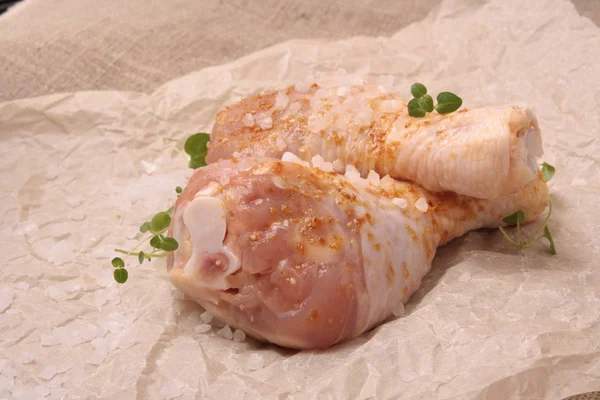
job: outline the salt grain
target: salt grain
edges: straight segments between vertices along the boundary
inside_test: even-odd
[[[278,150],[282,151],[287,147],[287,143],[282,138],[278,136],[276,140],[275,144]]]
[[[428,205],[427,200],[421,197],[415,202],[415,206],[418,211],[423,212],[427,212],[428,208]]]
[[[370,170],[367,176],[367,180],[372,184],[376,186],[378,186],[380,182],[380,176],[376,171],[372,170]]]
[[[61,400],[65,398],[67,394],[67,392],[65,389],[59,388],[53,388],[51,391],[49,398],[51,400]]]
[[[213,327],[209,324],[202,324],[194,328],[194,331],[198,333],[205,333],[209,332],[212,328]]]
[[[34,235],[38,230],[38,226],[34,223],[28,222],[29,223],[25,223],[22,227],[22,230],[23,234],[29,237]]]
[[[402,198],[393,198],[392,201],[393,204],[402,209],[406,208],[408,204],[407,200]]]
[[[38,376],[41,378],[45,380],[49,380],[53,378],[56,374],[57,372],[55,367],[53,366],[47,366]]]
[[[146,174],[150,175],[157,170],[157,165],[146,161],[144,160],[141,161],[142,168]]]
[[[459,278],[458,279],[459,282],[469,282],[471,279],[471,274],[468,272],[464,272],[466,273],[461,274]]]
[[[286,187],[284,180],[279,176],[273,176],[272,179],[273,184],[277,187],[281,189],[285,189]]]
[[[387,113],[392,113],[396,112],[401,109],[402,103],[398,100],[385,100],[380,103],[380,108],[382,112]]]
[[[13,299],[14,291],[12,288],[6,287],[2,287],[4,288],[0,288],[0,313],[4,312],[12,303]]]
[[[295,84],[295,90],[301,93],[305,93],[309,91],[310,90],[311,84],[308,82],[303,82]]]
[[[341,173],[344,172],[344,168],[345,168],[344,164],[340,159],[336,159],[333,163],[332,165],[335,172]]]
[[[205,323],[206,324],[210,323],[213,319],[213,315],[208,311],[203,312],[200,317],[201,321]]]
[[[259,127],[262,129],[270,129],[273,125],[273,121],[271,117],[267,117],[260,119],[258,122]]]
[[[263,358],[261,355],[257,354],[251,354],[248,359],[246,365],[248,370],[253,371],[255,371],[261,369],[263,365]]]
[[[393,315],[397,317],[401,317],[405,315],[405,308],[403,303],[401,302],[399,302],[396,306],[393,311]]]
[[[244,126],[249,127],[253,126],[255,122],[254,119],[253,115],[249,113],[247,113],[243,116],[242,121],[244,125]]]
[[[170,381],[164,385],[161,389],[160,391],[160,395],[161,399],[165,399],[167,400],[175,398],[181,396],[181,390],[180,385],[178,382],[174,381]]]
[[[62,295],[62,292],[57,288],[53,286],[48,286],[45,291],[46,296],[50,297],[52,299],[56,299]]]
[[[31,353],[25,352],[23,353],[22,353],[20,357],[23,364],[28,364],[34,361],[34,357]]]
[[[46,171],[46,177],[48,180],[52,180],[56,179],[58,175],[58,171],[56,167],[50,166],[49,166]]]
[[[296,155],[290,152],[285,152],[282,156],[282,161],[287,162],[291,162],[308,167],[309,163],[305,161],[304,161]]]
[[[242,342],[245,340],[246,336],[245,332],[241,331],[243,330],[236,329],[234,333],[233,334],[233,340],[237,342]]]
[[[286,108],[289,102],[289,98],[288,97],[285,93],[281,92],[279,92],[276,97],[275,100],[274,108],[280,110]]]
[[[226,324],[224,327],[217,332],[218,335],[228,340],[230,340],[233,338],[233,334],[230,327]]]

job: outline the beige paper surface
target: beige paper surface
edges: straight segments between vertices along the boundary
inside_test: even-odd
[[[556,399],[600,388],[600,242],[598,238],[600,181],[598,136],[600,123],[600,30],[565,1],[496,1],[478,8],[459,1],[446,1],[424,21],[409,26],[390,38],[356,38],[339,42],[297,41],[281,44],[224,66],[209,68],[167,83],[151,95],[116,92],[86,92],[57,95],[0,104],[0,361],[0,398],[138,399],[251,399],[255,398],[328,399],[400,398],[405,399]],[[548,256],[543,242],[517,253],[494,231],[473,232],[440,249],[423,287],[410,299],[405,317],[390,322],[359,338],[323,352],[288,351],[248,340],[241,343],[223,339],[215,333],[196,333],[202,309],[181,297],[167,281],[163,260],[130,268],[130,281],[121,287],[112,281],[112,248],[132,246],[139,224],[175,200],[175,186],[185,184],[185,161],[166,150],[162,137],[180,138],[211,127],[215,113],[226,104],[259,89],[278,86],[340,67],[374,76],[392,75],[396,91],[408,97],[410,84],[419,79],[434,92],[449,90],[460,94],[466,107],[515,102],[530,105],[538,115],[545,140],[546,160],[558,168],[550,185],[556,210],[550,223],[560,255]]]

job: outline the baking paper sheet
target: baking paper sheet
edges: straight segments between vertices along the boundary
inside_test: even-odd
[[[476,8],[467,1],[445,1],[424,20],[409,26],[389,38],[359,37],[337,42],[295,41],[284,43],[223,66],[206,69],[167,83],[150,95],[119,92],[86,92],[55,95],[0,104],[0,398],[139,399],[369,399],[556,399],[600,388],[600,241],[598,237],[599,212],[600,30],[565,1],[496,0]],[[408,98],[410,83],[424,81],[432,92],[447,90],[460,94],[466,107],[512,103],[529,105],[537,113],[543,133],[547,160],[558,170],[550,184],[555,211],[550,224],[560,254],[550,257],[543,242],[517,253],[496,231],[473,232],[440,249],[423,287],[410,299],[405,317],[390,322],[354,340],[321,352],[292,351],[250,341],[227,341],[215,333],[196,333],[202,310],[171,287],[162,260],[130,268],[130,281],[119,287],[112,279],[113,247],[131,247],[140,223],[175,200],[175,186],[184,184],[188,173],[183,159],[167,149],[161,138],[181,138],[211,127],[215,113],[225,105],[257,90],[281,86],[321,71],[333,71],[340,67],[374,77],[391,75],[395,90]]]

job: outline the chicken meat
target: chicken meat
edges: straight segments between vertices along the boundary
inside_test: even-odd
[[[548,202],[548,190],[538,171],[531,183],[516,193],[487,200],[477,199],[456,194],[431,192],[414,183],[403,182],[371,172],[365,180],[354,167],[348,165],[346,175],[333,172],[327,163],[319,163],[319,169],[288,156],[288,161],[269,158],[252,157],[219,161],[196,171],[175,205],[170,233],[180,244],[178,249],[168,257],[167,266],[172,283],[224,322],[258,339],[297,349],[326,348],[341,341],[355,337],[381,323],[406,302],[429,270],[437,247],[472,229],[502,226],[502,218],[521,208],[530,221],[543,211]]]
[[[329,79],[311,83],[298,84],[281,90],[248,97],[218,113],[212,134],[207,161],[213,162],[234,157],[280,157],[287,151],[294,153],[307,162],[317,155],[332,164],[339,173],[349,164],[355,166],[364,178],[370,170],[399,179],[412,181],[431,191],[448,191],[484,199],[489,199],[518,192],[535,179],[537,174],[536,158],[543,154],[541,135],[537,120],[531,110],[515,106],[490,107],[469,110],[465,109],[446,115],[433,112],[422,118],[408,116],[407,103],[396,95],[385,90],[381,85],[367,84],[362,79],[343,74]]]

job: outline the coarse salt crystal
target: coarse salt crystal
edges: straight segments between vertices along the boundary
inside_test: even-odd
[[[13,289],[8,287],[3,287],[5,288],[0,288],[0,313],[4,312],[12,303],[13,299],[14,291]]]
[[[286,108],[289,102],[289,97],[284,93],[283,92],[279,92],[276,97],[275,100],[274,108],[280,110]]]
[[[401,302],[399,302],[396,306],[393,311],[393,315],[397,317],[401,317],[405,315],[405,308],[403,303]]]
[[[229,184],[230,182],[230,176],[225,174],[221,176],[220,179],[219,183],[224,186]]]
[[[406,208],[408,204],[407,200],[402,198],[393,198],[392,201],[393,204],[402,209]]]
[[[460,282],[467,282],[471,280],[471,275],[468,271],[464,273],[458,278],[459,283]]]
[[[65,398],[67,394],[67,392],[65,389],[59,388],[53,388],[49,397],[49,399],[54,400],[61,400]]]
[[[31,353],[25,352],[21,354],[21,362],[24,364],[28,364],[34,361],[34,357]]]
[[[210,323],[213,319],[214,318],[212,314],[208,311],[203,312],[200,317],[201,321],[205,323],[206,324]]]
[[[285,189],[286,187],[284,180],[279,176],[273,176],[272,179],[273,184],[277,187],[281,189]]]
[[[49,380],[53,378],[56,374],[57,372],[55,367],[53,366],[47,366],[38,376],[41,378],[45,380]]]
[[[228,340],[230,340],[233,338],[233,334],[230,327],[226,324],[224,327],[217,332],[218,335]]]
[[[295,84],[295,90],[301,93],[305,93],[309,91],[312,84],[307,81],[304,82],[302,82]]]
[[[290,114],[294,114],[298,112],[301,108],[301,103],[297,102],[293,102],[288,109],[288,111]]]
[[[266,117],[259,120],[258,119],[258,124],[261,129],[270,129],[273,125],[273,121],[271,117]]]
[[[176,381],[169,381],[162,387],[160,391],[160,395],[161,399],[170,400],[178,397],[181,396],[181,391],[180,384]]]
[[[194,328],[194,331],[198,333],[205,333],[209,332],[212,328],[213,327],[209,324],[202,324]]]
[[[426,199],[421,197],[415,202],[415,206],[417,210],[423,212],[427,212],[428,208],[428,204],[426,200]]]
[[[251,354],[248,359],[246,365],[248,370],[253,371],[261,369],[263,365],[263,358],[261,355],[257,354]]]
[[[46,177],[48,180],[52,180],[56,179],[58,175],[58,171],[56,167],[51,166],[47,168],[46,173]]]
[[[287,147],[287,143],[282,138],[278,136],[276,139],[275,144],[278,149],[278,150],[282,151]]]
[[[353,178],[360,178],[361,176],[359,171],[351,164],[347,164],[346,167],[345,176],[350,179]]]
[[[28,283],[24,282],[17,282],[19,283],[15,283],[14,287],[21,290],[25,290],[30,288],[30,285]]]
[[[350,88],[349,87],[344,85],[345,86],[342,86],[338,87],[337,92],[337,96],[343,97],[347,96],[350,92]]]
[[[339,159],[337,159],[333,162],[332,166],[335,172],[341,173],[344,172],[345,167],[343,162]]]
[[[287,162],[291,162],[308,167],[309,163],[303,160],[293,153],[289,152],[285,152],[282,156],[282,161]]]
[[[382,112],[387,113],[391,113],[396,112],[401,109],[402,103],[398,100],[385,100],[380,103],[380,108]]]
[[[144,160],[141,161],[142,168],[146,174],[151,175],[157,169],[157,165],[146,161]]]
[[[253,115],[249,113],[247,113],[243,116],[242,121],[244,125],[244,126],[249,127],[253,126],[255,122],[254,119]]]
[[[236,329],[233,334],[233,340],[237,342],[242,342],[245,340],[246,336],[245,332],[239,329]]]
[[[378,186],[380,182],[380,176],[376,171],[372,170],[370,170],[367,176],[367,180],[372,184],[376,186]]]

